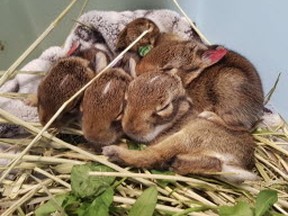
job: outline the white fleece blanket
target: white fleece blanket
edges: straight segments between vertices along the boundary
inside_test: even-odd
[[[38,58],[31,61],[19,70],[26,71],[48,71],[52,64],[65,54],[71,48],[73,41],[79,41],[82,49],[93,46],[101,47],[102,49],[106,49],[112,58],[115,57],[115,43],[119,33],[126,25],[126,24],[139,17],[145,17],[150,19],[156,23],[162,32],[173,32],[186,39],[192,38],[195,34],[186,20],[177,13],[170,10],[138,10],[134,11],[125,11],[121,12],[107,11],[91,11],[84,14],[78,19],[80,23],[93,27],[94,31],[86,27],[86,28],[78,24],[70,35],[68,35],[63,47],[56,46],[48,48]],[[3,86],[0,87],[0,92],[36,93],[41,78],[36,74],[17,74],[15,78],[6,82]],[[21,100],[0,97],[0,108],[5,110],[26,121],[31,122],[38,122],[37,108],[28,106]],[[14,125],[4,124],[0,124],[0,137],[10,137],[25,132],[19,127]]]

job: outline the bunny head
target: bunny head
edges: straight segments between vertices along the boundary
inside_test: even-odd
[[[170,70],[174,68],[178,69],[178,74],[181,78],[183,82],[183,85],[187,85],[194,79],[204,70],[209,67],[215,64],[225,57],[227,51],[224,47],[216,45],[211,46],[207,46],[197,41],[182,41],[178,42],[170,43],[169,45],[165,44],[160,45],[154,48],[145,56],[141,60],[135,67],[131,69],[137,75],[148,72],[163,70]]]
[[[68,58],[64,58],[55,63],[47,74],[41,82],[38,88],[37,96],[38,100],[38,111],[39,119],[42,125],[45,125],[63,104],[66,101],[88,82],[92,79],[95,74],[88,66],[90,62],[78,57],[70,57]],[[64,117],[68,119],[70,118],[70,114],[74,115],[75,111],[80,107],[78,106],[81,99],[81,95],[67,105],[60,116],[56,119],[52,126],[59,127],[65,122]]]
[[[166,73],[154,72],[152,73],[146,73],[136,78],[131,82],[125,96],[126,100],[126,104],[122,121],[122,126],[125,133],[132,139],[142,142],[149,142],[156,138],[160,133],[169,129],[189,110],[190,104],[190,99],[186,97],[185,90],[182,85],[181,79],[172,72]]]
[[[124,104],[124,97],[126,89],[132,78],[122,69],[113,68],[108,70],[104,72],[86,89],[81,106],[82,116],[82,128],[85,138],[92,143],[95,148],[111,144],[117,141],[121,136],[123,134],[121,125],[121,121],[123,110]]]
[[[127,25],[120,33],[118,37],[118,42],[117,40],[116,47],[117,51],[122,51],[146,30],[152,28],[152,31],[148,33],[135,45],[131,48],[131,51],[138,52],[139,48],[143,46],[152,45],[153,47],[160,33],[160,31],[157,25],[152,21],[146,18],[138,18],[127,24]]]

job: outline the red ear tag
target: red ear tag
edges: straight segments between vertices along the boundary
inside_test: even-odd
[[[227,53],[229,51],[223,47],[218,47],[214,50],[210,50],[205,52],[204,54],[204,58],[209,59],[211,62],[213,64],[217,62],[223,58]]]
[[[73,53],[74,55],[74,53],[78,48],[80,45],[81,44],[77,41],[75,42],[73,42],[71,47],[67,53],[67,56],[71,56]]]

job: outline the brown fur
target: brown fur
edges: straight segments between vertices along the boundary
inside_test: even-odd
[[[127,103],[122,121],[123,129],[126,134],[135,140],[145,142],[154,143],[142,151],[130,150],[116,146],[108,146],[103,148],[103,153],[113,161],[127,165],[144,168],[166,167],[168,163],[174,171],[181,174],[215,172],[222,171],[239,172],[240,175],[222,176],[231,181],[241,181],[247,179],[255,179],[255,175],[248,171],[253,167],[253,158],[254,146],[253,137],[246,131],[234,131],[201,117],[197,117],[197,113],[193,112],[193,106],[182,85],[180,78],[170,73],[147,73],[138,77],[129,85],[127,93]]]
[[[160,45],[154,48],[145,56],[138,62],[135,68],[135,74],[138,76],[143,73],[155,71],[165,71],[174,68],[178,70],[178,74],[181,78],[184,84],[185,85],[189,84],[195,78],[205,69],[216,63],[224,57],[222,56],[218,57],[217,60],[205,55],[211,52],[217,53],[221,48],[226,51],[223,47],[219,46],[214,46],[208,47],[205,45],[196,41],[179,41],[174,43],[164,44]]]
[[[147,72],[171,69],[175,67],[194,103],[196,111],[201,112],[206,110],[214,112],[222,119],[224,124],[237,130],[250,130],[258,120],[262,114],[264,97],[261,81],[255,67],[244,57],[237,53],[230,50],[223,58],[215,62],[207,62],[205,56],[210,50],[217,49],[218,45],[210,46],[206,46],[196,39],[192,41],[184,41],[177,37],[171,40],[168,36],[167,40],[159,40],[161,34],[160,31],[152,31],[152,33],[146,35],[145,42],[153,44],[154,48],[145,56],[142,59],[138,58],[135,62],[136,68],[130,67],[131,74],[139,75]],[[144,25],[158,27],[147,19],[143,18],[138,21],[129,23],[123,31],[132,33],[122,34],[119,41],[125,40],[130,42],[142,33]],[[157,41],[166,41],[157,45]]]
[[[121,51],[123,50],[130,44],[139,36],[146,30],[152,28],[151,32],[147,33],[138,43],[131,48],[131,52],[132,51],[137,53],[139,48],[142,46],[150,45],[154,46],[160,33],[160,31],[157,25],[152,21],[148,19],[144,18],[138,18],[127,24],[127,25],[120,33],[118,37],[118,39],[116,43],[116,47],[117,51]]]
[[[123,57],[121,66],[130,71],[131,75],[135,77],[143,73],[154,71],[165,70],[173,68],[178,68],[178,75],[181,77],[184,84],[189,83],[194,79],[206,68],[214,64],[222,58],[214,60],[202,58],[205,52],[218,48],[217,46],[209,47],[200,42],[198,38],[191,40],[184,40],[178,36],[172,33],[161,33],[155,23],[148,19],[144,18],[139,18],[128,24],[122,31],[119,36],[118,42],[116,46],[120,52],[132,42],[145,30],[152,26],[152,32],[144,36],[144,39],[139,42],[127,53]],[[142,46],[146,46],[148,45],[152,45],[152,50],[142,58],[138,53],[138,49]]]
[[[132,59],[137,63],[140,61],[141,57],[138,53],[140,47],[149,45],[153,47],[166,44],[170,44],[176,42],[184,40],[177,35],[172,33],[167,33],[161,32],[156,24],[152,21],[146,18],[138,18],[127,24],[127,25],[120,33],[118,37],[116,44],[116,50],[119,52],[123,50],[127,47],[138,37],[142,34],[144,30],[152,29],[152,31],[148,33],[135,45],[125,54],[119,66],[123,68],[128,71],[132,70],[130,65],[129,67],[130,59]],[[130,73],[133,74],[133,72]]]
[[[163,70],[166,68],[177,68],[178,74],[182,79],[188,93],[192,99],[196,109],[199,113],[205,110],[215,112],[223,120],[226,125],[237,130],[250,130],[262,115],[264,98],[262,86],[260,78],[254,66],[246,58],[235,52],[230,50],[220,59],[215,62],[206,62],[205,58],[206,54],[220,47],[216,45],[207,47],[197,42],[186,41],[173,44],[169,46],[159,46],[151,50],[136,66],[136,74],[138,75],[147,72]]]
[[[172,33],[160,32],[160,30],[156,24],[151,20],[146,18],[138,18],[127,24],[125,28],[120,32],[116,45],[117,52],[118,51],[122,51],[146,30],[150,29],[151,27],[152,31],[148,33],[134,46],[131,49],[132,52],[138,52],[138,49],[142,46],[151,45],[154,47],[164,44],[168,44],[176,42],[183,41],[183,39],[176,34]],[[200,41],[199,37],[196,34],[195,39],[195,40]]]
[[[90,62],[78,57],[70,57],[68,58],[64,58],[58,61],[50,70],[41,82],[38,88],[37,99],[38,97],[38,109],[39,119],[42,125],[45,125],[62,105],[66,101],[88,82],[92,79],[95,74],[88,66]],[[65,121],[65,119],[68,119],[72,116],[74,116],[75,110],[77,114],[78,106],[82,96],[79,96],[67,106],[59,117],[57,118],[52,126],[58,127],[62,125]]]
[[[264,96],[260,78],[255,68],[246,58],[235,52],[229,51],[222,60],[206,69],[195,79],[189,84],[186,87],[188,95],[192,98],[194,105],[194,109],[199,112],[206,111],[204,110],[215,112],[218,116],[224,120],[224,122],[232,128],[241,128],[250,130],[262,115],[263,109]]]
[[[89,61],[89,67],[96,72],[100,72],[110,61],[111,60],[108,54],[107,54],[103,51],[94,47],[92,47],[87,49],[81,50],[77,50],[73,55],[80,57]]]
[[[129,83],[131,80],[131,78],[124,70],[115,68],[116,69],[109,69],[102,74],[86,89],[81,106],[82,112],[82,128],[85,138],[90,141],[97,150],[104,145],[108,145],[113,143],[119,139],[123,133],[121,125],[121,116],[123,112],[124,95]]]

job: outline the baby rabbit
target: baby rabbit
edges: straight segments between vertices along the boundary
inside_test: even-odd
[[[197,39],[187,41],[172,33],[162,33],[154,22],[145,18],[138,18],[128,24],[120,34],[116,46],[118,50],[122,50],[128,46],[132,42],[145,30],[152,28],[153,30],[142,38],[130,51],[123,59],[124,65],[128,63],[130,72],[133,76],[137,76],[143,73],[147,72],[171,69],[172,68],[177,68],[184,83],[188,83],[199,75],[202,70],[216,63],[223,58],[227,51],[227,50],[220,46],[207,47]],[[139,49],[145,46],[149,46],[154,47],[141,58]]]
[[[242,130],[250,130],[261,117],[263,110],[264,95],[260,78],[254,66],[246,58],[235,52],[218,45],[206,46],[195,41],[186,41],[167,46],[160,45],[151,50],[146,56],[142,58],[136,66],[136,74],[138,75],[147,72],[176,68],[181,78],[189,96],[193,99],[194,109],[200,113],[205,110],[214,112],[223,119],[224,123],[232,128]]]
[[[67,100],[79,90],[95,76],[96,72],[102,70],[106,66],[108,61],[110,61],[109,57],[101,50],[93,47],[79,51],[79,45],[75,44],[67,54],[72,56],[63,58],[56,62],[41,82],[38,88],[38,93],[37,98],[39,119],[42,125],[45,125],[62,105]],[[82,99],[83,94],[68,105],[62,113],[51,126],[56,127],[60,127],[66,120],[79,114],[79,105]]]
[[[129,58],[129,69],[131,74],[135,76],[148,72],[177,68],[178,72],[188,93],[192,97],[195,108],[199,113],[206,110],[214,112],[222,119],[224,124],[236,130],[250,130],[257,122],[262,115],[263,109],[264,96],[260,78],[254,66],[246,58],[235,52],[218,45],[207,46],[202,43],[196,38],[193,40],[185,41],[180,38],[162,40],[161,35],[169,35],[156,30],[158,27],[152,21],[142,18],[129,23],[119,36],[119,47],[127,46],[131,42],[151,25],[153,29],[152,33],[146,35],[146,40],[141,43],[137,44],[135,51],[145,44],[152,44],[154,48],[149,51],[144,57],[137,60]],[[162,43],[156,42],[158,41],[165,41]]]
[[[227,51],[223,46],[212,46],[208,47],[200,42],[194,41],[180,41],[166,45],[162,44],[154,48],[138,62],[135,68],[135,73],[137,76],[143,73],[162,70],[164,71],[174,68],[178,69],[178,74],[181,78],[185,86],[189,83],[194,79],[205,69],[215,64],[219,61],[226,55]]]
[[[259,120],[263,112],[264,95],[261,80],[255,68],[251,62],[241,55],[233,51],[228,50],[224,57],[218,62],[203,70],[194,80],[192,79],[190,83],[185,83],[187,93],[191,98],[194,105],[194,109],[198,111],[198,112],[209,111],[215,112],[225,123],[227,125],[232,128],[237,129],[251,130]],[[196,56],[202,53],[196,52]]]
[[[145,18],[138,18],[127,24],[125,28],[121,31],[118,37],[118,39],[116,43],[116,50],[118,51],[122,51],[146,30],[151,29],[151,32],[147,33],[138,43],[131,48],[131,51],[138,53],[140,47],[141,47],[149,45],[153,47],[154,47],[160,44],[168,42],[181,40],[182,39],[178,36],[174,34],[170,33],[161,33],[159,28],[158,27],[152,20]]]
[[[161,32],[157,25],[149,19],[145,18],[137,18],[131,22],[127,24],[127,25],[120,33],[117,40],[116,45],[116,51],[119,52],[123,50],[127,47],[139,36],[146,30],[151,29],[151,32],[147,33],[144,37],[125,54],[119,66],[128,70],[132,67],[128,64],[134,64],[138,63],[141,58],[152,48],[157,46],[161,44],[171,43],[175,41],[182,41],[182,38],[175,34],[171,33],[167,33]],[[141,49],[145,49],[148,51],[141,52]],[[133,75],[135,75],[134,72],[129,72]]]
[[[123,134],[121,123],[124,105],[124,96],[127,88],[132,78],[123,70],[119,68],[112,68],[114,69],[109,69],[102,74],[86,89],[81,106],[82,116],[82,128],[85,138],[92,143],[96,150],[97,150],[104,145],[108,145],[113,143],[119,139]]]
[[[166,168],[169,163],[171,169],[180,174],[186,174],[191,173],[200,174],[204,174],[208,172],[233,172],[227,175],[221,174],[223,178],[229,181],[236,182],[246,180],[253,180],[257,177],[250,171],[254,163],[253,159],[254,145],[253,137],[247,131],[235,131],[231,130],[205,118],[199,117],[194,113],[192,101],[186,94],[180,78],[174,74],[170,73],[161,73],[146,73],[138,77],[130,83],[127,92],[127,102],[122,120],[122,124],[124,132],[133,139],[138,141],[152,144],[142,151],[130,150],[117,146],[107,146],[103,147],[103,154],[109,157],[110,160],[127,165],[142,168],[152,168],[159,167]]]
[[[93,70],[89,68],[90,61],[77,57],[67,57],[59,60],[50,70],[41,82],[38,88],[38,92],[37,96],[38,100],[38,111],[39,119],[42,125],[45,125],[63,104],[66,101],[88,82],[93,78],[95,74]],[[81,100],[82,95],[77,98],[68,105],[54,122],[51,126],[58,127],[62,125],[68,118],[72,117],[76,113],[78,113],[78,106]]]

